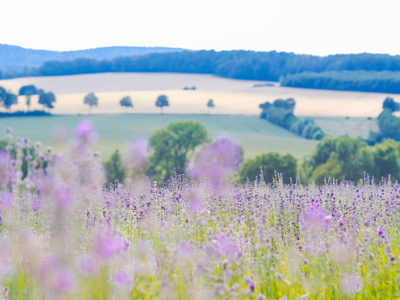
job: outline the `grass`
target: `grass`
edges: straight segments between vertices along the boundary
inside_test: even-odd
[[[14,136],[27,136],[34,140],[42,141],[46,145],[54,145],[53,138],[54,132],[63,133],[69,138],[73,128],[80,120],[89,119],[94,123],[99,136],[99,141],[94,146],[93,150],[99,150],[102,154],[103,159],[107,159],[116,149],[124,150],[126,142],[135,137],[150,137],[156,130],[166,127],[169,123],[191,120],[202,123],[208,131],[210,137],[228,136],[239,141],[244,149],[245,158],[252,158],[261,153],[274,151],[285,154],[289,153],[300,159],[312,152],[317,142],[301,138],[279,127],[260,119],[256,116],[226,115],[192,115],[170,114],[161,115],[151,114],[130,114],[108,115],[91,115],[90,116],[64,115],[45,117],[5,118],[1,120],[1,127],[12,126]]]
[[[366,117],[314,117],[315,123],[322,128],[326,135],[336,136],[347,135],[351,137],[357,137],[368,138],[370,131],[379,131],[379,130],[376,118],[367,119]]]

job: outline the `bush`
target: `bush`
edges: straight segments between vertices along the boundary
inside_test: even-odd
[[[260,167],[262,168],[263,180],[266,182],[271,182],[276,176],[276,172],[282,173],[283,177],[284,183],[290,183],[290,179],[296,178],[297,174],[297,161],[291,154],[283,155],[273,152],[261,154],[253,159],[246,160],[243,164],[240,171],[240,180],[243,184],[248,180],[254,180],[255,178],[260,176]]]
[[[106,173],[107,181],[109,183],[113,183],[118,180],[118,181],[122,183],[125,177],[126,168],[124,166],[121,155],[120,156],[119,150],[116,150],[112,155],[110,158],[104,165]]]
[[[275,100],[272,104],[270,102],[266,102],[259,105],[262,111],[259,118],[265,119],[274,124],[284,128],[306,139],[321,140],[325,135],[321,128],[314,124],[314,120],[308,118],[301,120],[295,116],[294,117],[293,111],[295,107],[295,101],[293,98],[289,98],[285,100],[279,99]]]

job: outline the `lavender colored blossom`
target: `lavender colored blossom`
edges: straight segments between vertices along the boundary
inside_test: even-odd
[[[87,255],[80,257],[80,258],[78,262],[78,267],[81,272],[87,275],[91,275],[95,273],[97,270],[96,262],[95,261],[93,257]]]
[[[252,293],[255,291],[255,282],[251,281],[249,283],[249,288]]]
[[[129,167],[136,167],[146,162],[150,153],[150,145],[148,140],[146,139],[140,138],[136,138],[131,141],[128,145],[127,154],[127,160]]]
[[[48,254],[50,255],[43,256],[40,258],[39,263],[39,269],[43,272],[50,271],[55,269],[59,266],[60,262],[58,257],[57,256],[53,254]]]
[[[186,257],[190,257],[193,253],[193,247],[189,246],[187,243],[182,241],[178,246],[177,248],[178,252],[179,255],[188,258]]]
[[[8,192],[3,192],[5,193],[0,194],[0,211],[3,207],[3,209],[12,207],[13,203],[13,197],[12,193]]]
[[[119,238],[111,236],[109,232],[103,229],[103,230],[98,231],[96,238],[95,250],[97,254],[97,255],[106,260],[109,259],[115,254],[122,251],[126,251],[129,247],[129,243],[126,240]]]
[[[60,186],[54,191],[55,195],[54,195],[57,202],[62,209],[66,209],[69,208],[73,201],[73,196],[71,195],[71,191],[65,186]]]
[[[31,206],[33,211],[35,212],[39,211],[41,206],[41,202],[38,196],[34,196],[32,199],[32,204]]]
[[[76,278],[74,273],[70,270],[66,269],[67,270],[62,270],[57,273],[57,288],[61,290],[69,290],[73,288],[76,284]]]
[[[223,175],[230,171],[236,171],[242,161],[242,148],[231,140],[226,138],[216,140],[212,143],[202,147],[195,155],[193,159],[188,166],[187,170],[190,176],[197,178],[207,178],[215,181],[219,181]]]
[[[305,210],[303,214],[304,225],[303,223],[303,225],[305,230],[316,231],[314,230],[324,229],[324,230],[328,229],[330,225],[331,217],[326,215],[326,214],[319,204],[315,204],[317,205],[312,205]]]
[[[361,286],[361,280],[358,274],[346,274],[342,280],[342,289],[345,294],[349,295],[353,295],[357,293],[360,290]]]
[[[97,133],[94,130],[94,125],[91,121],[87,120],[83,120],[74,128],[73,133],[74,137],[79,141],[87,143],[97,142],[98,137]]]
[[[111,276],[111,280],[115,283],[122,286],[128,286],[132,284],[132,280],[131,278],[126,272],[122,271],[119,271],[117,272]]]
[[[239,248],[236,241],[232,238],[229,237],[224,234],[222,234],[216,238],[217,243],[215,245],[219,251],[228,257],[233,258],[239,256]]]

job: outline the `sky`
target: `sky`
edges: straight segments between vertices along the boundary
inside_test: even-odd
[[[225,50],[240,49],[260,51],[269,51],[273,50],[316,55],[326,55],[340,53],[363,53],[361,52],[400,54],[400,41],[398,29],[400,25],[400,0],[248,0],[244,1],[228,0],[90,0],[1,0],[0,35],[0,43],[20,46],[28,48],[64,51],[110,46],[177,47],[196,50],[203,49]]]

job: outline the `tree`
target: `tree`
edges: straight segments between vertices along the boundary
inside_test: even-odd
[[[215,105],[213,101],[213,99],[209,99],[207,103],[208,111],[208,115],[210,113],[209,109],[215,107]]]
[[[18,104],[18,97],[14,94],[6,92],[5,95],[4,101],[3,102],[3,106],[8,110],[10,110],[12,105],[17,104]]]
[[[110,158],[104,165],[106,172],[107,179],[108,183],[114,183],[117,179],[120,183],[124,180],[126,171],[124,164],[123,164],[121,156],[118,150],[116,150],[112,155]]]
[[[6,98],[6,93],[7,93],[5,89],[4,88],[0,86],[0,106],[3,106],[4,104],[4,102]]]
[[[169,106],[168,97],[165,95],[160,95],[157,99],[155,103],[156,106],[161,108],[161,116],[163,113],[163,107],[165,106]]]
[[[89,114],[91,114],[92,105],[93,106],[98,106],[98,99],[95,95],[94,93],[88,93],[84,98],[84,104],[90,105],[89,106]]]
[[[344,179],[356,182],[364,176],[364,171],[371,175],[377,174],[376,166],[383,163],[378,163],[374,155],[378,152],[372,148],[369,148],[366,143],[357,138],[352,138],[344,136],[346,137],[333,137],[325,138],[317,145],[316,150],[310,157],[306,157],[303,162],[303,170],[306,176],[314,180],[318,184],[324,184],[324,178],[328,178],[331,177],[340,180]]]
[[[254,180],[256,176],[260,176],[260,167],[262,167],[263,175],[263,180],[266,182],[271,182],[275,176],[275,172],[283,173],[283,179],[285,183],[290,183],[290,178],[295,179],[297,174],[297,160],[293,156],[289,154],[285,155],[281,155],[277,153],[273,152],[268,152],[260,155],[253,159],[249,159],[244,162],[241,168],[240,173],[240,180],[243,184],[248,180]]]
[[[56,98],[54,94],[51,92],[44,92],[39,95],[39,99],[38,103],[42,105],[43,105],[43,110],[45,110],[46,106],[49,110],[55,107],[52,104],[56,102]]]
[[[26,104],[28,108],[28,111],[30,111],[31,101],[31,96],[34,95],[38,94],[37,88],[33,85],[27,85],[22,87],[21,87],[19,91],[19,95],[24,96],[22,95],[26,96]]]
[[[178,174],[184,174],[186,164],[188,161],[188,154],[192,151],[199,145],[207,141],[207,132],[201,123],[190,121],[183,122],[173,123],[164,129],[156,131],[150,139],[150,144],[153,148],[153,152],[150,158],[150,164],[149,175],[153,176],[155,175],[158,180],[162,177],[167,179],[173,174],[173,170],[175,167]]]
[[[132,107],[133,109],[133,106],[132,101],[130,96],[126,96],[124,97],[119,101],[121,102],[119,102],[122,107],[125,107],[125,114],[128,107]]]

